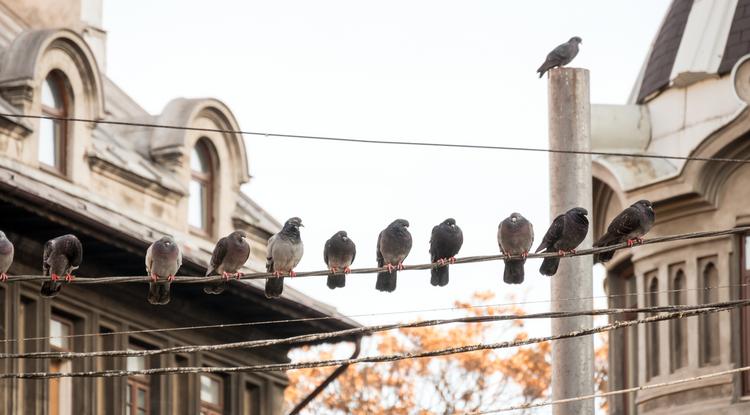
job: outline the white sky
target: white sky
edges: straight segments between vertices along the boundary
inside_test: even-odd
[[[591,70],[591,98],[596,104],[625,102],[668,4],[668,0],[608,1],[332,1],[158,1],[105,1],[104,28],[109,32],[107,74],[150,113],[159,113],[169,100],[178,97],[215,97],[228,104],[245,130],[297,134],[536,147],[547,147],[547,87],[534,73],[550,49],[577,34],[584,40],[574,65]],[[465,233],[465,244],[459,256],[497,253],[496,231],[499,221],[518,210],[534,223],[538,244],[548,225],[547,154],[534,153],[332,143],[247,136],[252,181],[243,189],[282,222],[290,216],[301,216],[306,253],[298,270],[323,269],[322,245],[334,232],[345,228],[359,247],[355,267],[374,266],[377,234],[394,218],[408,218],[415,243],[406,263],[427,263],[430,228],[447,217],[454,217]],[[538,273],[538,261],[528,261],[526,283],[521,287],[502,284],[502,264],[494,262],[451,267],[451,282],[445,289],[430,286],[428,270],[401,273],[396,293],[384,294],[374,290],[375,276],[350,276],[345,289],[328,290],[324,278],[302,278],[288,284],[349,314],[447,307],[475,291],[493,290],[500,302],[512,295],[525,300],[548,300],[549,281]],[[364,323],[413,319],[408,315],[358,319]],[[548,322],[533,325],[537,335],[548,331]],[[531,311],[547,311],[547,303],[527,308]],[[594,293],[603,294],[600,271]],[[423,317],[436,317],[441,314],[419,313]]]

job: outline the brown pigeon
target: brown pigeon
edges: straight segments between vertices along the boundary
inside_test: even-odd
[[[533,228],[532,224],[519,213],[515,212],[499,224],[497,237],[500,249],[504,255],[516,257],[511,259],[505,259],[505,264],[503,280],[508,284],[519,284],[523,282],[524,278],[524,266],[528,253],[532,246],[534,237]]]
[[[206,276],[221,275],[224,281],[219,281],[212,283],[204,288],[204,292],[211,294],[219,294],[223,292],[225,287],[225,283],[232,275],[239,279],[243,274],[239,271],[248,259],[251,251],[250,246],[247,240],[248,235],[245,231],[237,230],[219,240],[214,248],[209,267]]]

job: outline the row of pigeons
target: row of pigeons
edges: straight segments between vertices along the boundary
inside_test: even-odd
[[[299,228],[303,226],[301,218],[293,217],[286,221],[282,229],[268,240],[266,270],[274,275],[266,280],[265,293],[268,298],[280,297],[283,291],[284,276],[293,277],[304,251]],[[533,225],[519,213],[513,213],[499,224],[497,238],[500,250],[506,256],[503,281],[509,284],[521,284],[524,279],[524,264],[534,242]],[[377,266],[386,270],[377,274],[376,290],[392,293],[396,288],[397,274],[413,246],[408,220],[397,219],[380,232],[377,243]],[[46,241],[43,253],[43,275],[51,277],[42,284],[41,296],[53,297],[59,294],[64,281],[71,282],[74,278],[71,273],[80,266],[82,259],[82,244],[75,235],[68,234]],[[147,301],[153,304],[167,304],[170,299],[170,286],[182,263],[181,249],[172,237],[165,236],[151,244],[146,251],[145,262],[147,272],[151,279]],[[234,277],[239,279],[243,275],[240,270],[249,258],[250,248],[245,231],[238,230],[219,240],[214,248],[206,276],[222,276],[221,280],[209,283],[203,288],[207,294],[221,294],[228,280]],[[562,256],[574,252],[584,239],[589,229],[588,212],[584,208],[576,207],[556,217],[553,221],[535,252],[555,252]],[[625,242],[631,245],[642,242],[642,237],[652,228],[655,217],[652,205],[648,200],[640,200],[624,210],[609,224],[607,231],[593,246],[598,247],[609,246]],[[463,244],[463,234],[453,218],[449,218],[432,229],[429,252],[434,266],[431,270],[431,285],[444,287],[449,281],[449,264],[453,263]],[[356,246],[345,231],[338,231],[324,245],[324,260],[329,270],[327,284],[330,289],[344,287],[346,276],[356,256]],[[7,281],[7,272],[13,262],[14,246],[0,230],[0,280]],[[551,276],[557,272],[560,257],[544,258],[540,268],[540,274]],[[614,251],[596,254],[594,262],[605,262],[612,258]]]

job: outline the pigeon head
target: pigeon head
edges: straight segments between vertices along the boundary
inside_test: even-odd
[[[638,200],[634,205],[634,206],[638,206],[646,209],[650,211],[653,211],[653,207],[651,202],[648,200]]]
[[[170,236],[165,236],[157,240],[154,244],[154,248],[160,253],[169,253],[176,252],[178,249],[177,245],[174,239]]]
[[[588,211],[584,208],[580,207],[576,207],[571,209],[570,208],[569,212],[576,215],[584,216],[588,215]]]
[[[229,235],[231,239],[236,240],[234,241],[240,242],[248,237],[248,236],[246,232],[242,230],[236,230]]]
[[[442,225],[451,226],[449,227],[454,227],[456,226],[456,222],[454,218],[448,218],[442,222]]]
[[[515,224],[516,223],[522,219],[523,219],[523,217],[520,213],[516,212],[513,212],[509,217],[510,221]]]
[[[582,44],[582,39],[576,35],[569,40],[569,44],[570,43]]]
[[[347,232],[342,230],[343,231],[339,231],[334,235],[337,237],[344,240],[348,239],[348,235]]]
[[[302,226],[303,226],[302,221],[299,217],[292,217],[285,222],[284,228],[293,228],[297,229]]]
[[[2,231],[0,231],[0,240],[4,240],[7,239],[7,238],[4,232]]]
[[[390,227],[404,228],[408,228],[409,227],[409,223],[407,220],[403,219],[397,219],[391,223]]]

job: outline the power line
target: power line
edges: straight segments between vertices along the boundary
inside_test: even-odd
[[[58,351],[7,353],[0,353],[0,359],[10,359],[25,358],[32,359],[55,358],[66,359],[96,357],[138,357],[158,355],[170,353],[186,353],[238,349],[249,349],[272,346],[315,342],[344,337],[362,336],[385,331],[408,328],[420,328],[459,323],[487,323],[491,322],[549,318],[563,318],[581,316],[595,316],[636,313],[676,312],[750,305],[750,300],[736,300],[732,301],[697,305],[678,305],[631,308],[599,309],[563,312],[547,312],[522,315],[516,314],[474,316],[446,319],[439,319],[368,326],[329,332],[308,334],[279,339],[252,340],[211,345],[193,345],[177,346],[159,349],[135,350],[120,350],[85,352],[62,352]]]
[[[0,113],[0,116],[35,119],[44,119],[69,122],[83,122],[87,123],[178,130],[204,132],[211,132],[258,136],[336,142],[395,145],[416,146],[492,150],[520,151],[554,153],[592,155],[626,157],[653,159],[684,160],[715,162],[750,163],[750,160],[745,159],[710,157],[680,156],[668,155],[590,151],[583,151],[526,147],[498,146],[446,143],[400,140],[363,139],[323,136],[248,131],[214,128],[193,127],[139,122],[108,120],[96,120],[80,118],[22,114]]]
[[[334,359],[303,362],[244,366],[222,367],[168,367],[138,370],[114,370],[71,372],[36,372],[14,373],[0,373],[0,379],[42,379],[70,377],[116,377],[140,375],[206,373],[264,372],[277,371],[283,371],[312,368],[339,366],[360,363],[375,363],[390,362],[411,359],[442,356],[484,350],[502,349],[583,336],[610,331],[621,328],[677,318],[683,318],[728,310],[742,306],[750,305],[750,300],[745,300],[735,305],[719,308],[706,308],[694,310],[667,313],[636,320],[620,321],[605,325],[556,335],[495,343],[484,343],[420,352],[409,352],[386,355],[380,355],[346,359]]]
[[[646,390],[682,384],[732,374],[744,372],[750,370],[750,366],[743,367],[706,374],[693,377],[664,382],[655,384],[645,385],[601,393],[551,401],[546,401],[533,403],[527,403],[503,408],[471,412],[465,412],[464,415],[481,415],[512,411],[568,403],[577,401],[593,399],[606,397]]]
[[[75,334],[54,336],[44,336],[9,339],[0,339],[0,344],[27,341],[96,337],[103,337],[117,335],[127,335],[208,329],[213,329],[267,325],[305,322],[327,320],[338,320],[345,318],[377,317],[381,316],[430,312],[453,311],[481,308],[501,307],[549,303],[553,301],[549,299],[537,300],[499,303],[467,305],[449,307],[422,309],[398,310],[393,311],[332,316],[309,317],[303,318],[269,320],[245,322],[160,328]],[[750,286],[749,282],[742,284],[734,284],[711,286],[695,288],[669,289],[645,292],[644,294],[657,293],[671,293],[687,291],[705,291],[726,288],[738,288]],[[616,294],[570,298],[555,299],[556,302],[566,302],[593,299],[608,299],[637,296],[641,293],[626,293],[622,294]]]
[[[750,231],[750,226],[739,227],[715,231],[692,232],[645,239],[642,244],[629,246],[626,242],[608,246],[577,250],[576,252],[562,255],[556,252],[530,253],[526,258],[548,258],[553,257],[560,258],[595,254],[623,249],[631,249],[636,246],[685,240],[714,237],[746,232]],[[152,282],[149,276],[109,276],[107,277],[77,277],[70,283],[83,284],[104,284],[142,282]],[[452,265],[503,260],[510,258],[519,258],[519,255],[509,256],[501,254],[492,255],[476,256],[457,258]],[[177,276],[173,282],[178,283],[203,283],[223,280],[222,276],[199,277],[193,276]],[[17,276],[9,276],[8,282],[19,281],[26,281],[49,280],[50,276],[34,275],[21,275]],[[243,274],[240,279],[247,280],[275,278],[274,274],[265,272]],[[426,270],[441,266],[437,263],[428,263],[415,265],[404,265],[402,270]],[[352,269],[350,274],[367,274],[388,271],[386,267]],[[329,270],[297,272],[296,277],[326,276],[330,274]]]

